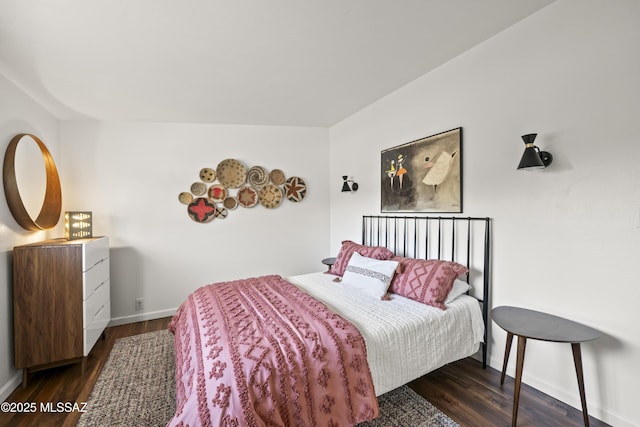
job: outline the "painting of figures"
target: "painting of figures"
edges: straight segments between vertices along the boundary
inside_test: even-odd
[[[381,212],[439,212],[462,213],[461,164],[462,128],[457,128],[381,151]]]

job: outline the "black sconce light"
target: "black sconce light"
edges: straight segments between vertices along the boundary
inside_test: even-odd
[[[358,190],[358,184],[354,181],[352,179],[348,179],[348,176],[342,176],[343,179],[342,192],[347,192],[354,191],[354,192]]]
[[[517,169],[534,168],[544,168],[548,166],[552,163],[553,157],[549,152],[544,151],[540,151],[538,147],[534,145],[534,141],[537,135],[538,134],[529,134],[521,136],[525,144],[525,149]]]

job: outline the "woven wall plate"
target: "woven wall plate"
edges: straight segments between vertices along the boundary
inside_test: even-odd
[[[202,181],[206,183],[211,183],[215,181],[216,177],[216,172],[214,169],[210,168],[202,168],[200,171],[199,176]]]
[[[207,185],[202,182],[195,182],[191,185],[190,189],[191,193],[195,196],[202,196],[206,194],[207,190]]]
[[[307,189],[305,181],[301,178],[297,177],[292,177],[286,180],[285,187],[285,194],[287,199],[293,202],[300,202],[306,195],[306,191]]]
[[[255,206],[258,202],[258,194],[254,187],[246,186],[238,191],[237,196],[238,204],[243,207],[248,208]]]
[[[255,187],[261,187],[268,183],[270,178],[268,171],[264,167],[258,166],[252,166],[247,173],[247,182],[251,185]]]
[[[206,198],[200,197],[193,200],[188,206],[187,211],[190,218],[194,221],[200,223],[205,223],[210,221],[214,218],[217,209],[215,204],[211,202]]]
[[[222,207],[217,207],[215,215],[216,218],[223,219],[227,217],[228,216],[228,212],[226,208]]]
[[[224,199],[223,204],[224,207],[229,210],[233,210],[237,208],[238,204],[238,200],[234,197],[233,196],[229,196]]]
[[[227,188],[240,188],[246,181],[247,174],[245,166],[239,161],[235,159],[225,159],[219,163],[216,169],[216,173],[218,181]]]
[[[227,189],[223,186],[219,184],[214,184],[209,188],[208,193],[209,198],[213,201],[221,201],[225,199],[227,197],[228,193]]]
[[[280,185],[284,184],[285,180],[285,175],[283,171],[279,169],[273,169],[270,173],[270,178],[272,183],[276,185]]]
[[[187,205],[191,203],[193,199],[192,194],[189,192],[181,192],[178,197],[180,203]]]
[[[261,188],[258,193],[260,202],[265,208],[274,208],[278,207],[281,203],[283,199],[283,194],[281,189],[277,186],[272,184],[268,184]]]

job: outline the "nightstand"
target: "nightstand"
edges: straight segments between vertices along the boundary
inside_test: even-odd
[[[335,262],[336,261],[336,257],[328,257],[330,258],[326,258],[321,261],[324,265],[327,265],[327,271],[329,271]]]

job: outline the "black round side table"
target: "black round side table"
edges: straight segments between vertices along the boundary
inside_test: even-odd
[[[505,373],[514,334],[518,337],[516,372],[512,421],[512,426],[516,426],[519,399],[522,377],[523,365],[527,338],[538,340],[562,343],[571,343],[582,406],[583,416],[585,426],[589,426],[589,421],[585,393],[580,343],[595,340],[602,334],[598,331],[585,325],[560,317],[545,313],[517,307],[501,306],[493,309],[491,315],[494,322],[507,332],[507,338],[501,378],[501,384],[504,384]]]
[[[327,265],[327,271],[329,271],[336,260],[336,257],[328,257],[330,258],[326,258],[321,261],[323,264]]]

